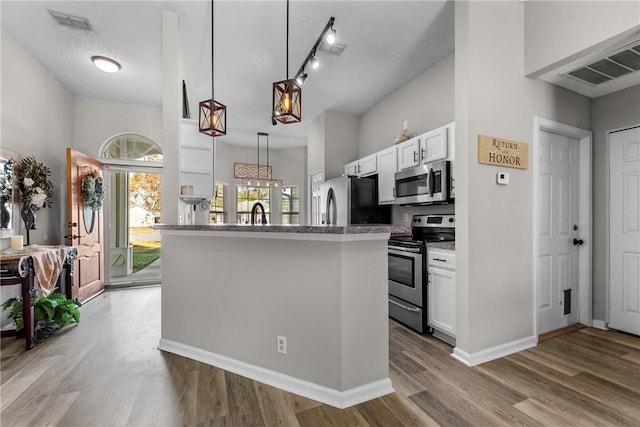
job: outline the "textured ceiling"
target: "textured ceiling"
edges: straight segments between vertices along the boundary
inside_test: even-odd
[[[311,72],[303,88],[303,121],[298,124],[271,126],[271,83],[286,78],[285,55],[286,2],[282,1],[219,1],[215,2],[215,99],[227,105],[228,134],[223,139],[229,143],[254,145],[257,131],[270,132],[272,147],[305,146],[308,126],[324,109],[361,115],[378,101],[454,50],[454,6],[452,1],[312,1],[292,0],[290,4],[290,77],[296,72],[329,18],[334,15],[338,42],[348,46],[340,57],[320,54],[321,68]],[[160,107],[162,96],[162,73],[161,18],[163,9],[178,14],[191,114],[196,119],[198,101],[210,98],[211,84],[210,1],[9,1],[0,2],[0,15],[4,28],[75,95]],[[93,31],[86,31],[58,25],[46,9],[90,19]],[[110,56],[122,64],[122,70],[114,76],[100,72],[89,62],[92,55]]]

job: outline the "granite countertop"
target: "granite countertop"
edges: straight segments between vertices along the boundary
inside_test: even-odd
[[[447,241],[445,242],[428,242],[427,245],[428,248],[436,248],[440,249],[453,250],[455,251],[455,241]]]
[[[161,231],[165,230],[188,231],[240,232],[257,232],[290,233],[325,234],[347,234],[400,233],[405,234],[410,232],[410,228],[405,226],[398,225],[378,224],[348,225],[350,226],[330,226],[326,225],[318,226],[269,224],[265,225],[233,224],[185,225],[161,224],[156,224],[154,228]]]

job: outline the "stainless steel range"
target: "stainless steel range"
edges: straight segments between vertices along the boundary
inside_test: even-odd
[[[412,220],[412,236],[391,236],[388,246],[389,316],[421,333],[429,333],[433,331],[427,324],[427,243],[441,241],[455,241],[455,215],[413,215]]]

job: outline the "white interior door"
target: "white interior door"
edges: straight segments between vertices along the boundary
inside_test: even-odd
[[[640,126],[632,129],[610,133],[610,270],[609,293],[609,327],[638,335],[640,335]]]
[[[578,250],[580,238],[578,224],[579,182],[579,141],[580,140],[541,130],[539,140],[538,162],[539,166],[538,181],[539,199],[537,299],[538,307],[538,334],[544,333],[574,324],[577,320],[578,282]]]

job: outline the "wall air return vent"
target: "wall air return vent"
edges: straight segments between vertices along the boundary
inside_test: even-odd
[[[592,85],[597,85],[639,70],[640,70],[640,42],[636,42],[634,45],[615,52],[588,65],[573,70],[567,73],[569,75],[575,78]]]
[[[54,11],[47,9],[49,13],[57,23],[79,29],[91,31],[92,27],[88,19],[71,15],[64,13]]]

